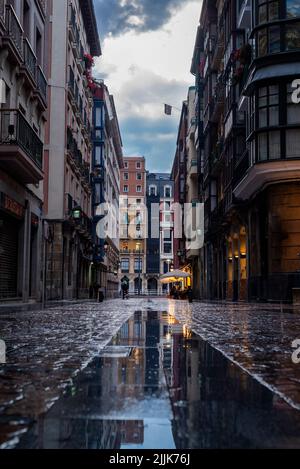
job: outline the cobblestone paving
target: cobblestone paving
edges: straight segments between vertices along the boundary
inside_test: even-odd
[[[180,322],[184,323],[197,334],[270,389],[295,408],[300,410],[300,364],[293,363],[292,356],[294,350],[291,343],[296,339],[300,339],[300,309],[286,306],[263,304],[204,304],[196,302],[191,305],[187,305],[179,301],[170,303],[169,308]]]
[[[0,446],[6,447],[9,439],[9,447],[13,446],[18,440],[18,436],[24,432],[35,417],[47,411],[60,396],[63,390],[83,367],[106,345],[119,329],[124,322],[138,310],[145,307],[147,300],[112,300],[101,304],[95,303],[83,304],[40,311],[0,314],[0,338],[6,342],[7,350],[7,365],[0,365]]]
[[[279,395],[292,406],[300,411],[300,364],[293,364],[291,357],[293,352],[292,341],[300,337],[300,311],[274,305],[194,303],[191,305],[185,302],[160,299],[132,299],[128,301],[116,300],[108,301],[101,304],[91,303],[59,308],[38,312],[14,313],[0,315],[0,338],[5,340],[7,345],[7,365],[0,365],[0,447],[12,447],[18,442],[18,438],[38,416],[45,412],[60,396],[66,386],[76,375],[110,340],[122,325],[135,311],[149,309],[156,311],[167,311],[217,349]]]

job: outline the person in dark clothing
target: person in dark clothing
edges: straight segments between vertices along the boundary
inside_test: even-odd
[[[123,301],[125,298],[128,299],[128,286],[127,282],[123,281],[121,285],[122,292],[123,296]]]
[[[189,303],[192,303],[193,301],[193,291],[191,287],[189,285],[187,292],[187,296]]]
[[[179,292],[177,288],[175,288],[173,296],[174,300],[178,300],[179,298]]]

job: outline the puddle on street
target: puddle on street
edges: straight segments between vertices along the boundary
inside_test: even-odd
[[[20,441],[19,448],[102,449],[138,449],[241,448],[300,447],[300,412],[291,408],[284,402],[225,358],[222,354],[214,349],[167,313],[144,311],[137,312],[120,330],[108,345],[74,381],[63,396],[29,431]]]

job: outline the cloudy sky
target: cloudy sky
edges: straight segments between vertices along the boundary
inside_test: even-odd
[[[189,73],[201,7],[201,0],[94,0],[99,27],[103,55],[96,63],[94,74],[97,78],[103,78],[114,96],[121,129],[125,156],[141,155],[147,157],[147,168],[151,171],[170,171],[174,157],[180,113],[174,110],[172,117],[164,116],[163,104],[168,103],[180,108],[182,101],[186,99],[188,86],[194,84],[193,76]]]

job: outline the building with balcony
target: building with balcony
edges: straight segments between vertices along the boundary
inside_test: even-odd
[[[119,280],[118,276],[119,260],[119,212],[120,190],[120,172],[123,168],[123,161],[122,142],[114,100],[107,87],[103,82],[96,83],[93,93],[93,147],[92,170],[92,202],[93,234],[94,254],[92,272],[92,285],[97,284],[104,291],[106,298],[113,298],[119,296]],[[105,231],[101,234],[101,225]]]
[[[51,235],[46,246],[46,296],[48,300],[83,298],[88,297],[91,283],[91,271],[93,260],[92,214],[91,209],[92,188],[90,179],[92,156],[92,134],[93,92],[94,86],[92,75],[93,57],[101,56],[101,51],[94,9],[92,0],[73,0],[68,2],[51,2],[49,40],[49,116],[47,132],[47,145],[45,155],[45,215]]]
[[[205,245],[200,254],[200,289],[202,297],[213,299],[277,301],[292,301],[294,289],[300,286],[299,183],[299,165],[300,107],[293,99],[293,83],[300,75],[298,55],[300,48],[300,8],[296,1],[219,0],[203,2],[199,28],[195,48],[192,68],[200,94],[197,103],[199,114],[197,121],[198,135],[202,134],[203,148],[199,170],[202,182],[198,192],[205,202]]]
[[[183,101],[179,125],[176,146],[176,150],[171,174],[171,178],[174,184],[174,204],[178,207],[183,207],[186,199],[187,169],[187,143],[188,121],[188,105],[187,101]],[[179,212],[176,210],[174,214],[174,221],[175,223],[174,230],[173,251],[174,255],[174,267],[176,270],[181,268],[185,263],[185,252],[186,244],[184,225],[184,219],[181,209]]]
[[[124,167],[121,171],[120,190],[120,263],[119,280],[126,279],[129,284],[130,293],[144,293],[147,289],[146,264],[147,222],[146,193],[146,178],[145,157],[124,157]]]
[[[147,181],[146,202],[148,217],[148,230],[146,267],[147,289],[150,294],[162,293],[166,289],[166,285],[161,285],[159,281],[160,275],[169,272],[174,260],[174,213],[173,209],[174,195],[174,184],[169,173],[147,173]]]
[[[11,1],[0,0],[0,75],[2,95],[0,105],[0,301],[38,302],[42,300],[43,256],[42,238],[43,234],[43,184],[45,168],[44,149],[47,102],[47,82],[48,58],[45,52],[47,28],[46,19],[50,2],[38,0]]]

